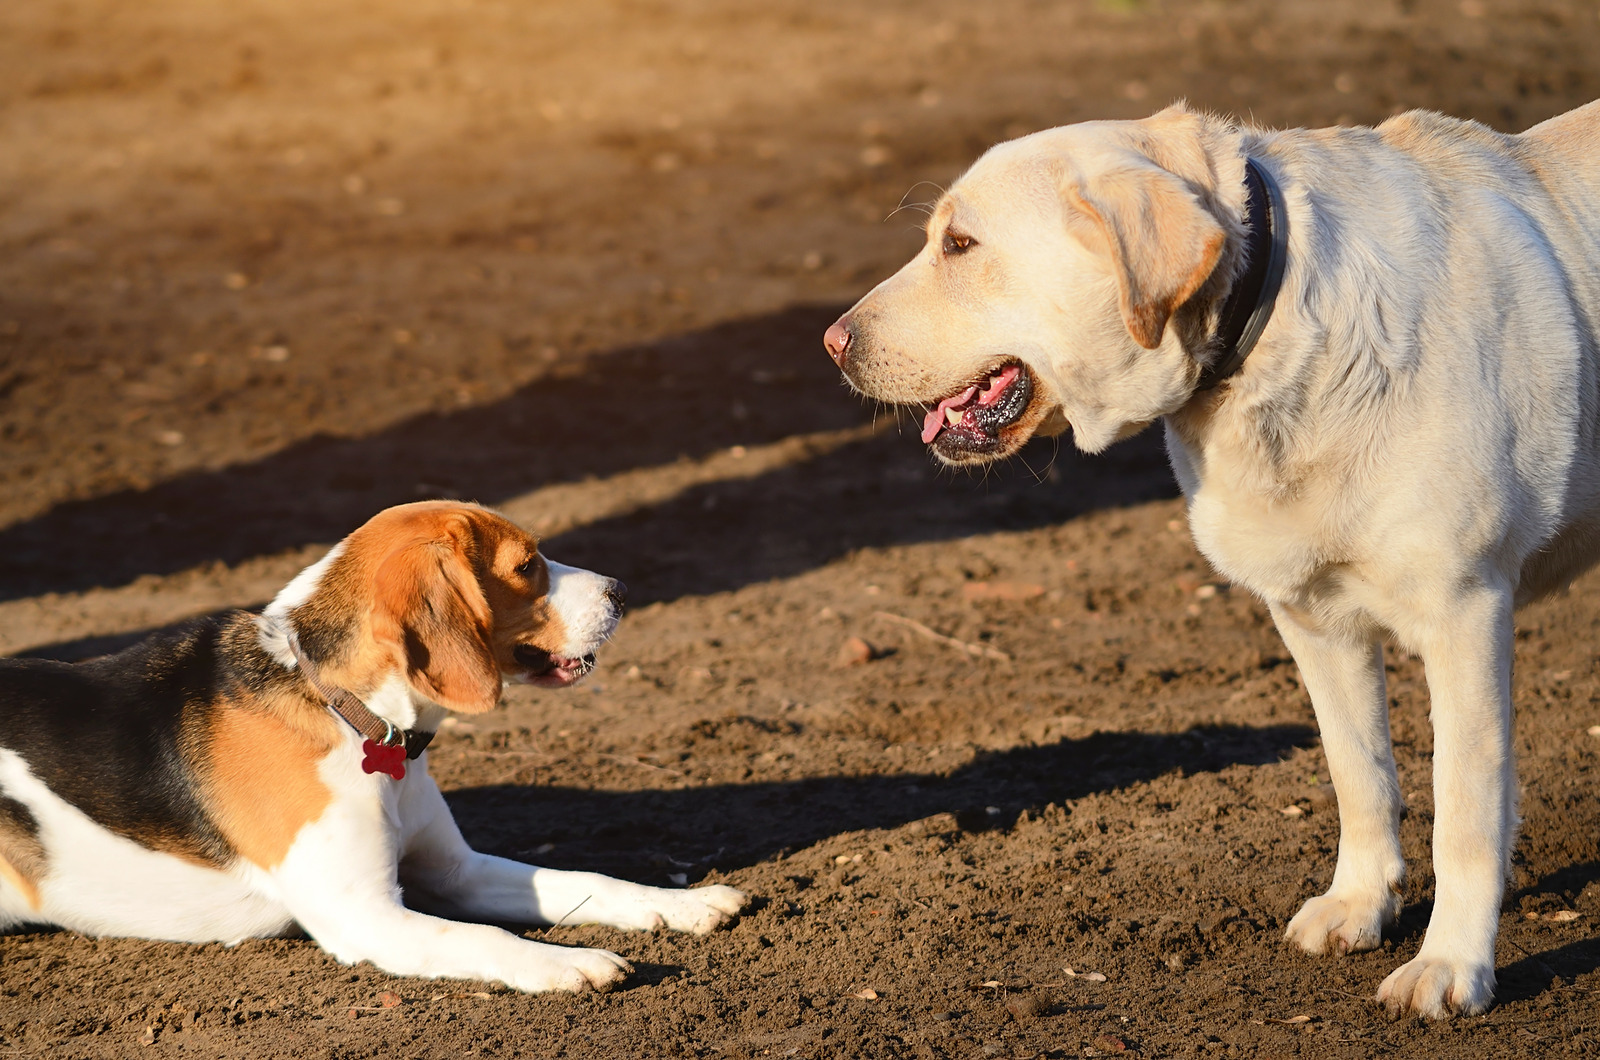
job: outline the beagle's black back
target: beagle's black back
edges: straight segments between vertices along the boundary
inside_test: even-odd
[[[16,752],[39,781],[101,826],[150,848],[216,864],[226,859],[230,851],[201,806],[192,777],[195,745],[209,711],[216,709],[218,689],[229,682],[218,646],[243,614],[203,620],[178,631],[160,634],[113,655],[72,664],[46,660],[0,659],[0,748]]]

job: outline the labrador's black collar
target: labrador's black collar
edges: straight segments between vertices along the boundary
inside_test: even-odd
[[[1215,342],[1218,357],[1202,371],[1196,392],[1212,389],[1240,369],[1271,317],[1285,269],[1287,245],[1287,213],[1282,193],[1271,175],[1250,158],[1246,159],[1247,212],[1246,269],[1222,305]]]

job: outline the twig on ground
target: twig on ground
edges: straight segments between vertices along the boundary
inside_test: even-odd
[[[988,658],[1004,662],[1011,662],[1011,657],[1006,653],[985,645],[962,641],[939,633],[927,626],[901,615],[880,610],[873,612],[873,617],[893,623],[911,631],[924,638],[951,648],[971,656]]]
[[[686,774],[680,771],[646,762],[634,757],[605,753],[601,753],[599,757],[618,762],[664,773],[683,778]]]

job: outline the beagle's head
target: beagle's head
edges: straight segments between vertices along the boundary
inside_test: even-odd
[[[268,608],[265,617],[293,630],[303,651],[330,680],[361,695],[400,675],[417,697],[456,712],[485,712],[497,704],[504,679],[554,688],[576,682],[593,668],[595,651],[613,633],[621,613],[624,587],[616,580],[546,560],[533,537],[497,513],[475,505],[452,502],[423,502],[392,507],[372,518],[291,583]]]

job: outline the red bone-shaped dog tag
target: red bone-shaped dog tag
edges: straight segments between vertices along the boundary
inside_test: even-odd
[[[405,771],[406,748],[403,743],[392,746],[386,746],[368,738],[363,745],[365,757],[362,762],[363,773],[383,772],[396,780],[404,779]]]

